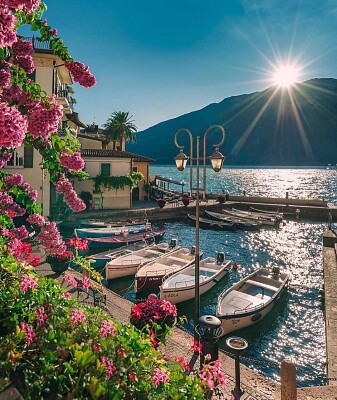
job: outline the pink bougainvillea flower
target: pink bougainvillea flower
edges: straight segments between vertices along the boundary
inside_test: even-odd
[[[34,53],[34,48],[32,42],[26,40],[22,38],[18,38],[17,42],[13,43],[12,48],[16,56],[32,56]]]
[[[77,82],[84,87],[88,88],[94,86],[96,83],[96,79],[91,72],[89,68],[82,63],[80,62],[70,61],[66,61],[65,64],[66,67],[72,75],[75,82]]]
[[[71,293],[67,292],[66,293],[65,291],[64,296],[66,299],[71,299],[72,297]]]
[[[2,48],[8,46],[12,46],[12,45],[17,39],[16,33],[15,30],[15,24],[17,20],[12,13],[10,13],[8,9],[5,7],[1,7],[0,10],[0,48]]]
[[[86,291],[88,291],[90,287],[90,279],[86,276],[84,276],[82,282],[82,288]]]
[[[198,342],[199,341],[194,340],[192,345],[191,346],[191,350],[196,353],[201,354],[202,354],[202,343]]]
[[[94,342],[93,345],[93,350],[98,352],[101,351],[101,347],[99,343]]]
[[[63,151],[60,157],[60,162],[62,166],[70,170],[77,171],[79,171],[83,169],[85,164],[79,152],[75,152],[71,154],[69,154],[65,151]]]
[[[4,103],[0,103],[0,146],[11,149],[21,146],[24,140],[27,130],[28,124],[26,116],[22,115],[15,106],[11,107]]]

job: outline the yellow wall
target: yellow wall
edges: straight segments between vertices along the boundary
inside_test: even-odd
[[[32,189],[38,190],[38,197],[37,202],[43,206],[43,214],[45,217],[50,215],[50,180],[48,172],[44,171],[44,176],[42,179],[42,173],[41,166],[39,165],[42,161],[42,156],[34,148],[33,168],[13,167],[12,168],[8,167],[5,168],[7,172],[11,173],[15,173],[22,174],[26,182],[30,183]],[[43,204],[41,203],[43,198]]]
[[[79,194],[83,191],[89,191],[93,196],[94,202],[97,206],[94,208],[103,209],[126,209],[131,207],[131,200],[130,187],[125,187],[122,191],[121,189],[105,190],[103,192],[103,206],[101,203],[101,195],[93,193],[94,188],[93,181],[90,179],[86,181],[76,181],[74,187],[77,193]],[[100,163],[110,163],[111,176],[123,176],[130,173],[131,165],[131,160],[127,158],[118,158],[87,157],[83,157],[85,162],[85,170],[89,175],[90,177],[94,177],[100,174]]]

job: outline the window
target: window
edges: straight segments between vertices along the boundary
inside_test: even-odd
[[[24,167],[24,148],[22,147],[18,147],[14,152],[11,159],[8,161],[6,165],[9,167],[22,168]]]
[[[138,171],[138,167],[137,166],[133,166],[132,169],[133,172],[137,173]]]
[[[33,159],[34,149],[35,148],[31,147],[26,148],[25,146],[24,151],[24,167],[27,168],[33,168]]]
[[[101,175],[104,176],[110,176],[111,172],[111,167],[110,163],[101,163]]]

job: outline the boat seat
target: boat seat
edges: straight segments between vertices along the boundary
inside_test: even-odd
[[[245,283],[256,286],[260,287],[264,289],[270,290],[275,292],[279,289],[277,287],[269,285],[253,280],[248,279],[248,280],[245,281]]]

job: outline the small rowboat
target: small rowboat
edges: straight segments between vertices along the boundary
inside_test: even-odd
[[[256,323],[268,314],[275,304],[286,287],[289,278],[288,273],[280,272],[279,268],[275,267],[271,270],[262,268],[244,278],[230,288],[219,295],[216,310],[216,316],[221,320],[222,336],[234,331],[252,325]]]
[[[85,219],[80,221],[80,228],[94,228],[117,227],[121,227],[125,226],[127,227],[137,225],[144,225],[148,223],[148,221],[146,220],[142,220],[134,221],[130,220],[120,221],[104,221],[96,219]]]
[[[192,299],[195,297],[195,264],[194,264],[178,272],[166,275],[160,288],[160,298],[170,301],[172,303],[178,303]],[[219,252],[217,259],[210,257],[201,260],[199,264],[199,293],[201,295],[208,291],[228,273],[231,265],[231,261],[224,260],[224,254]]]
[[[223,209],[222,212],[227,215],[237,218],[252,221],[258,222],[262,224],[263,225],[274,226],[279,225],[280,221],[279,221],[275,218],[262,215],[257,215],[253,213],[245,211],[230,209],[232,210],[227,209]]]
[[[145,232],[151,230],[151,226],[150,222],[145,224],[134,225],[128,226],[116,226],[112,227],[90,228],[79,228],[75,229],[75,236],[82,238],[94,238],[119,236],[125,233],[128,234],[133,234]]]
[[[160,286],[165,276],[170,273],[178,271],[192,264],[195,259],[195,249],[193,245],[191,252],[188,248],[181,248],[171,253],[149,263],[144,266],[139,268],[135,276],[135,293]],[[203,253],[201,253],[199,258],[201,258]]]
[[[158,229],[160,230],[155,230],[147,232],[136,234],[128,234],[116,236],[106,237],[87,238],[89,247],[92,248],[107,248],[112,249],[131,244],[143,241],[154,240],[158,242],[162,239],[167,229]]]
[[[109,280],[126,276],[134,275],[140,267],[144,266],[153,260],[157,260],[166,254],[169,254],[178,249],[175,241],[171,241],[171,243],[164,242],[154,245],[140,249],[136,251],[130,252],[112,260],[107,263],[105,268],[106,274],[106,279]]]
[[[254,230],[258,229],[261,227],[261,223],[258,221],[236,218],[236,217],[223,214],[209,211],[205,209],[205,214],[208,218],[219,221],[223,222],[232,223],[237,229]]]
[[[116,258],[131,252],[139,250],[142,248],[148,247],[151,245],[145,241],[141,241],[134,244],[129,245],[120,247],[113,250],[109,250],[91,255],[86,257],[87,259],[92,260],[91,266],[95,268],[105,267],[106,263]]]
[[[218,221],[206,218],[199,217],[199,225],[204,228],[206,228],[218,230],[234,230],[235,228],[234,224],[233,223]],[[195,222],[196,222],[196,217],[195,215],[187,214],[187,217],[191,220]]]

